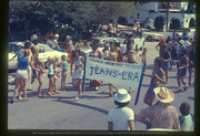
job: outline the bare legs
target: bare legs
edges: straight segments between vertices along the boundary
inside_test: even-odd
[[[113,95],[112,91],[112,87],[116,89],[116,90],[120,90],[119,89],[116,85],[109,83],[108,82],[109,88],[109,92],[110,90],[109,96],[112,97]]]
[[[61,90],[63,90],[67,89],[66,86],[66,80],[67,74],[63,74],[61,78]]]

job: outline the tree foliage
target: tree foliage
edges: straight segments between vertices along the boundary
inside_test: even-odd
[[[9,21],[10,25],[14,23],[20,24],[20,22],[25,24],[24,27],[25,30],[30,30],[39,29],[42,34],[44,34],[50,30],[59,33],[63,36],[69,34],[73,36],[84,38],[84,35],[90,30],[88,29],[96,30],[100,24],[108,24],[109,20],[118,18],[119,16],[126,17],[135,16],[137,6],[137,2],[111,2],[103,1],[105,2],[95,1],[32,1],[9,1]]]

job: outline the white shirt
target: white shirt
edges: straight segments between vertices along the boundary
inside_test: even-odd
[[[111,109],[108,114],[108,118],[107,119],[108,123],[112,123],[113,125],[113,130],[130,130],[129,123],[127,122],[135,120],[134,119],[134,114],[133,110],[127,107],[124,107],[120,108],[116,107],[116,108]]]
[[[52,42],[49,38],[46,42],[46,43],[48,46],[52,44]]]
[[[187,40],[181,40],[180,43],[182,43],[184,48],[187,49],[189,48],[190,44],[191,43]]]
[[[57,40],[55,40],[57,39],[53,40],[52,45],[53,50],[54,49],[58,46],[56,46]]]

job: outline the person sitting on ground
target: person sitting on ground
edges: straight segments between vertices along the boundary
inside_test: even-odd
[[[184,131],[189,131],[191,129],[192,123],[192,118],[190,114],[190,104],[188,102],[184,102],[180,105],[180,109],[179,107],[180,112],[182,115],[183,116],[179,116],[180,126],[181,130]]]
[[[116,94],[114,99],[115,99],[114,103],[119,107],[112,108],[109,112],[107,117],[108,125],[108,130],[111,131],[116,130],[133,131],[135,130],[134,123],[134,114],[133,110],[127,107],[131,99],[131,97],[125,89],[120,89],[117,94]]]
[[[170,104],[173,100],[174,102],[175,97],[174,93],[172,91],[165,87],[158,87],[153,90],[158,101],[155,105],[150,106],[141,110],[135,115],[135,119],[140,122],[145,124],[147,127],[147,129],[153,128],[157,128],[172,129],[180,130],[180,124],[178,114],[178,112],[176,108]]]

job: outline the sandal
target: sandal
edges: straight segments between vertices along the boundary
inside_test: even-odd
[[[53,91],[49,92],[53,95],[55,95],[55,93]]]
[[[57,90],[53,92],[57,93],[55,94],[60,94],[60,91]]]
[[[52,96],[52,93],[51,92],[47,92],[47,96],[48,95]]]
[[[29,100],[28,99],[26,96],[23,100],[24,102]]]
[[[109,94],[108,97],[113,97],[113,94]]]
[[[40,98],[42,98],[43,97],[41,93],[39,93],[38,96]]]
[[[22,100],[23,100],[23,98],[21,96],[17,99]]]

